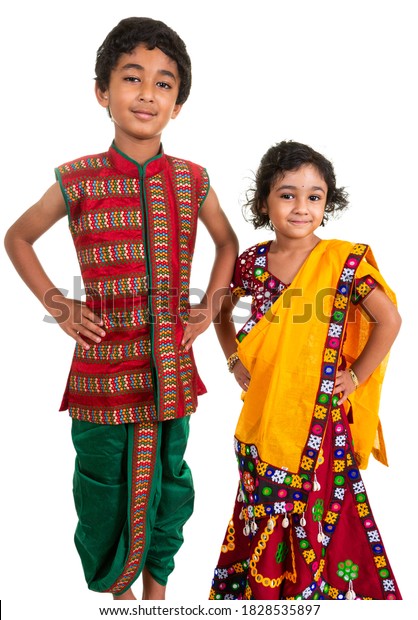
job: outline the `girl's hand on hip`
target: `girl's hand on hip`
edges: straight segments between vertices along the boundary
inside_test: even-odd
[[[342,394],[338,402],[338,406],[345,402],[350,394],[355,391],[356,388],[350,374],[347,369],[343,371],[337,371],[335,385],[334,390],[334,394]]]
[[[240,360],[238,360],[235,365],[232,371],[237,382],[243,391],[247,391],[249,387],[251,377],[248,371],[244,366]]]

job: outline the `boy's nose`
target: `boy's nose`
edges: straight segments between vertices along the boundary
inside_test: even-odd
[[[148,102],[153,101],[153,90],[151,86],[143,83],[140,86],[138,94],[138,100]]]
[[[140,101],[148,102],[152,102],[153,100],[152,94],[146,93],[140,93],[138,97]]]

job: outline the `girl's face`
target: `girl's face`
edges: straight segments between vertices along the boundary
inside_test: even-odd
[[[288,171],[273,184],[265,204],[262,208],[262,212],[267,213],[276,233],[277,241],[280,237],[292,239],[304,239],[312,235],[321,224],[323,219],[327,196],[327,185],[315,166],[309,165],[304,165],[296,170]]]

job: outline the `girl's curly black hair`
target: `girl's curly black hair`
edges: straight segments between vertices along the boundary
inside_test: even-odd
[[[262,158],[255,177],[255,185],[246,194],[247,200],[243,207],[245,219],[253,224],[254,228],[267,228],[273,230],[268,214],[261,211],[275,182],[288,171],[294,171],[305,165],[312,165],[317,169],[327,185],[327,199],[322,226],[326,223],[329,217],[347,208],[348,204],[348,195],[344,188],[336,188],[336,178],[333,166],[330,161],[307,145],[292,141],[282,141],[269,148]]]
[[[130,54],[138,45],[143,44],[150,50],[157,48],[177,63],[180,80],[180,86],[176,104],[183,104],[188,98],[191,87],[191,61],[186,49],[185,44],[178,34],[163,22],[145,17],[132,17],[121,20],[108,34],[97,52],[95,70],[97,83],[100,90],[104,91],[108,88],[111,71],[116,65],[120,56],[124,53]]]

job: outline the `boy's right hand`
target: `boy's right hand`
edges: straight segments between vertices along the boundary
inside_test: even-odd
[[[86,350],[90,349],[90,344],[85,339],[92,341],[99,344],[106,333],[102,328],[103,324],[102,319],[92,311],[88,307],[85,302],[73,299],[69,299],[63,296],[54,295],[52,304],[47,308],[64,332],[73,338]]]
[[[232,371],[236,380],[243,391],[247,392],[249,385],[251,379],[250,374],[239,359],[234,366],[233,371]]]

